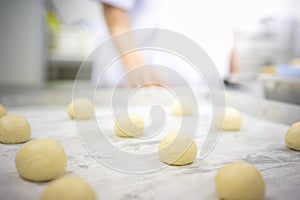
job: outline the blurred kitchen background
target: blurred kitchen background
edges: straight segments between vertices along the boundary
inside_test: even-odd
[[[103,31],[104,22],[101,11],[101,6],[98,1],[88,0],[0,0],[0,88],[19,87],[43,87],[52,81],[58,81],[73,80],[81,64],[98,43],[99,32]],[[278,77],[261,76],[263,74],[276,74],[281,73],[289,75],[288,82],[295,89],[299,89],[299,70],[300,60],[295,59],[300,57],[300,0],[255,0],[247,1],[229,0],[227,9],[232,14],[237,56],[240,68],[238,74],[230,79],[239,83],[260,80],[264,83],[266,95],[272,99],[272,90],[266,90],[277,86]],[[196,0],[187,2],[185,9],[182,3],[177,5],[178,1],[168,0],[164,6],[178,9],[178,17],[187,17],[191,15],[188,8],[198,3]],[[81,79],[89,80],[91,76],[92,60],[88,59]],[[293,90],[294,97],[299,99],[290,103],[300,103],[299,90]],[[200,30],[202,25],[190,23],[190,30]],[[176,17],[174,21],[166,21],[176,27]],[[290,85],[282,89],[290,91]],[[193,13],[196,19],[198,13]],[[285,95],[281,92],[279,96]]]

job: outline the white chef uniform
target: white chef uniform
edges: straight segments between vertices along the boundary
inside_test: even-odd
[[[132,29],[145,28],[163,28],[178,32],[187,36],[199,44],[207,53],[214,63],[219,73],[220,77],[224,79],[229,73],[230,59],[232,48],[232,30],[230,18],[227,15],[225,6],[218,0],[206,1],[208,0],[197,0],[197,6],[194,1],[190,0],[181,1],[177,0],[97,0],[100,2],[108,4],[125,10],[129,13]],[[148,64],[152,63],[166,66],[171,68],[180,74],[192,85],[198,85],[203,83],[202,79],[188,63],[174,55],[163,52],[145,51],[144,53]],[[100,86],[107,87],[115,87],[125,72],[120,59],[112,64],[102,77]],[[101,55],[96,55],[94,59],[94,64],[92,74],[92,82],[99,85],[99,78],[100,74],[103,70],[101,64]],[[101,43],[109,38],[109,31],[104,23],[99,42]],[[166,74],[161,74],[162,78],[174,84],[179,82]]]

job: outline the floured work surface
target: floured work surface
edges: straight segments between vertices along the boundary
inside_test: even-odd
[[[61,143],[65,150],[68,158],[67,174],[74,174],[80,176],[90,183],[96,192],[99,199],[162,199],[203,199],[212,200],[216,199],[214,177],[218,169],[225,164],[239,160],[244,160],[256,166],[263,175],[266,185],[266,199],[279,200],[285,199],[298,200],[300,195],[300,152],[290,150],[285,147],[284,138],[288,125],[268,121],[243,113],[243,125],[241,130],[237,132],[224,132],[212,153],[203,160],[197,159],[193,164],[179,167],[169,166],[156,172],[143,174],[131,174],[118,172],[105,166],[95,159],[85,150],[78,137],[75,122],[69,119],[66,113],[66,107],[60,106],[33,106],[31,107],[8,107],[9,112],[22,115],[30,122],[32,130],[32,139],[43,138],[52,138]],[[0,144],[0,200],[7,200],[19,199],[26,200],[36,200],[48,183],[35,183],[24,180],[18,175],[14,165],[14,157],[21,145],[8,145]],[[167,112],[168,121],[164,133],[147,140],[142,140],[130,138],[120,138],[115,135],[113,129],[113,122],[110,109],[99,107],[96,112],[97,118],[103,125],[103,130],[107,139],[113,144],[124,151],[133,152],[156,152],[160,141],[165,135],[174,130],[180,122],[180,118],[173,117]],[[199,130],[206,130],[204,126],[209,126],[209,121],[204,111],[200,116],[200,120],[204,128]],[[80,121],[81,127],[86,127],[86,132],[90,131],[90,121]],[[201,134],[196,139],[198,148],[204,138]],[[144,112],[143,108],[137,108],[138,112]]]

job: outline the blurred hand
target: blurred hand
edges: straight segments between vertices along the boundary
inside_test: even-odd
[[[156,71],[155,71],[149,66],[141,66],[143,67],[139,67],[129,70],[127,76],[127,86],[130,87],[155,87],[169,86],[169,84],[168,84],[163,80],[159,76]]]
[[[123,63],[124,71],[128,72],[127,77],[128,83],[127,81],[127,86],[132,87],[139,87],[160,86],[167,85],[150,66],[148,70],[145,65],[147,63],[142,52],[137,50],[123,55],[121,57]],[[130,21],[130,17],[128,13],[124,10],[117,7],[106,4],[103,4],[103,11],[106,22],[111,36],[119,35],[120,34],[132,30]],[[114,42],[120,54],[124,53],[125,50],[138,48],[138,45],[135,39],[134,35],[127,35],[127,37],[115,38]],[[144,66],[139,70],[139,66]]]

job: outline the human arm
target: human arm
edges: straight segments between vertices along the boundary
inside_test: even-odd
[[[138,50],[121,55],[121,59],[125,72],[128,72],[127,77],[127,85],[131,87],[150,86],[160,86],[166,83],[161,80],[156,72],[148,66],[145,58],[142,52]],[[114,6],[106,4],[103,4],[103,11],[105,19],[109,32],[112,37],[122,33],[127,32],[132,30],[131,26],[130,19],[128,12],[124,10]],[[124,52],[129,49],[133,49],[138,48],[137,43],[133,35],[132,36],[130,32],[126,35],[126,39],[118,38],[113,38],[115,45],[117,49],[120,53]],[[145,66],[142,68],[137,68],[141,66]]]
[[[112,37],[122,33],[130,31],[131,29],[130,19],[127,11],[124,10],[107,4],[103,4],[103,11],[105,19],[109,32]],[[146,61],[141,52],[137,51],[134,52],[130,53],[129,53],[121,57],[125,71],[129,71],[133,69],[138,66],[145,65]],[[127,41],[115,40],[115,45],[119,52],[122,52],[122,50],[128,48],[125,46],[130,45],[134,45],[134,39],[132,35],[131,40],[132,41]]]

